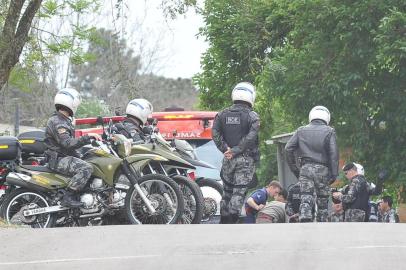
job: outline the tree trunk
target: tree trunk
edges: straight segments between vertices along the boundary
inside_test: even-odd
[[[3,30],[0,37],[0,92],[7,82],[12,69],[18,61],[24,46],[27,41],[32,22],[35,15],[41,6],[42,0],[30,0],[26,8],[22,14],[23,7],[26,0],[10,0],[9,8],[4,23]]]

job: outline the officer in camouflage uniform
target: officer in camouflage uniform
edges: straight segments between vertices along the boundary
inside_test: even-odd
[[[298,177],[300,185],[300,192],[301,202],[299,212],[299,222],[311,222],[313,218],[312,211],[314,209],[315,201],[317,201],[317,221],[322,222],[328,221],[328,209],[329,185],[334,182],[338,174],[338,162],[339,158],[335,132],[333,128],[328,125],[330,121],[330,113],[327,108],[320,106],[316,106],[309,112],[309,124],[298,129],[290,139],[285,147],[288,165],[293,173]],[[300,170],[297,164],[296,157],[298,157],[300,165]]]
[[[79,207],[83,205],[78,201],[77,195],[84,187],[91,176],[93,169],[90,164],[80,159],[80,155],[77,150],[84,145],[89,144],[92,137],[100,140],[100,135],[91,133],[79,138],[75,138],[75,130],[72,121],[73,116],[81,102],[79,93],[74,89],[70,88],[66,88],[59,91],[56,95],[54,101],[56,111],[48,120],[45,133],[45,144],[47,148],[45,154],[48,160],[48,165],[50,169],[62,174],[71,176],[70,180],[61,202],[62,206],[75,207]]]
[[[366,221],[367,213],[369,210],[368,199],[369,201],[368,185],[364,176],[359,174],[357,168],[354,163],[347,163],[343,168],[346,178],[351,181],[348,187],[344,193],[338,192],[333,192],[333,198],[337,199],[342,201],[345,211],[345,222],[362,222]]]
[[[286,214],[288,217],[289,223],[294,223],[298,222],[299,218],[299,209],[301,201],[300,196],[300,186],[299,182],[289,187],[288,191],[286,207]]]
[[[329,218],[329,222],[344,222],[344,212],[342,202],[338,202],[340,203],[333,203],[332,207],[332,211],[330,214]]]
[[[379,205],[378,218],[378,222],[387,223],[395,223],[399,222],[399,218],[396,213],[396,212],[392,207],[393,202],[392,197],[388,196],[383,196],[381,201]]]
[[[122,134],[128,138],[133,139],[134,142],[144,142],[145,136],[143,130],[144,125],[146,124],[149,116],[153,111],[153,106],[148,100],[144,99],[132,99],[128,104],[126,108],[126,118],[120,123],[115,124],[116,129],[117,127],[118,132]]]
[[[232,92],[232,98],[234,105],[218,113],[215,118],[212,129],[212,137],[217,147],[224,155],[221,171],[221,176],[223,181],[224,191],[220,208],[221,216],[220,223],[224,224],[228,223],[230,224],[237,223],[248,188],[247,186],[252,181],[256,165],[259,160],[258,141],[258,135],[260,123],[258,115],[252,109],[255,99],[255,89],[253,85],[247,82],[237,83]]]

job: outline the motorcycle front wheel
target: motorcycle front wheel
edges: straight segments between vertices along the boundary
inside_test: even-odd
[[[185,205],[183,213],[179,219],[178,223],[183,224],[199,224],[202,219],[204,207],[203,202],[203,195],[198,185],[190,179],[184,176],[178,175],[172,177],[180,187],[183,197]]]
[[[14,190],[5,197],[0,209],[1,215],[5,222],[11,225],[36,228],[42,228],[53,227],[55,222],[56,217],[55,214],[49,213],[45,213],[29,216],[24,216],[24,210],[32,210],[38,208],[48,207],[50,206],[44,194],[35,191],[31,191],[23,188],[19,188]]]
[[[182,194],[179,187],[174,180],[166,176],[158,174],[150,174],[142,176],[138,180],[138,184],[143,194],[140,194],[134,186],[131,186],[126,195],[125,202],[125,207],[130,223],[135,224],[175,224],[183,213],[184,207],[184,202]],[[155,211],[152,213],[144,201],[143,197],[146,197]]]

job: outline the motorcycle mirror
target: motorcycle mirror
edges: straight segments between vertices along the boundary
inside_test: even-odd
[[[118,116],[122,115],[122,107],[118,106],[120,107],[116,107],[115,110],[115,115]]]
[[[144,126],[142,130],[143,133],[146,134],[152,134],[152,128],[149,126]]]
[[[99,125],[100,125],[104,126],[104,122],[103,117],[99,116],[98,115],[96,123]]]
[[[103,117],[99,116],[97,118],[97,124],[102,125],[103,131],[102,138],[103,140],[107,140],[107,135],[105,131],[104,122]]]
[[[109,124],[109,134],[112,134],[112,130],[113,124],[112,120],[110,117]]]
[[[204,118],[203,121],[203,128],[206,129],[209,127],[209,119],[208,118]]]
[[[148,118],[147,121],[148,124],[151,125],[152,125],[152,124],[154,120],[154,118]]]

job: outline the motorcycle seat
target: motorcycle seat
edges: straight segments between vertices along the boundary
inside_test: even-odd
[[[51,172],[49,173],[55,172],[53,171],[46,166],[37,166],[25,165],[21,165],[22,168],[33,171],[46,172]]]

